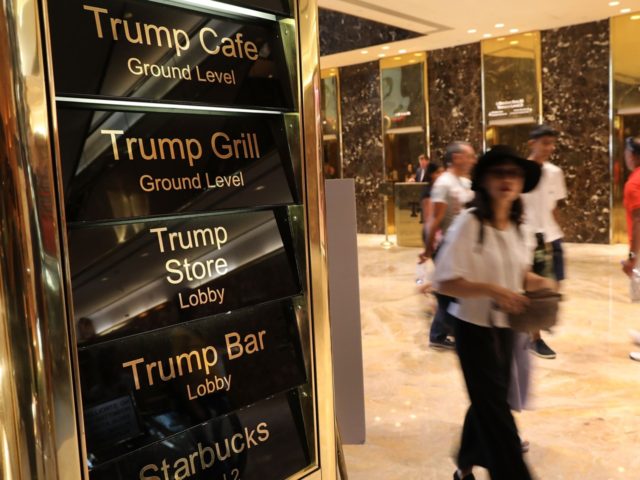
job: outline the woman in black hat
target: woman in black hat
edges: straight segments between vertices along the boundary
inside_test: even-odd
[[[508,401],[508,394],[513,343],[513,331],[509,328],[508,313],[520,313],[527,306],[527,298],[521,294],[524,288],[531,291],[554,287],[551,281],[530,272],[530,243],[522,226],[523,207],[519,194],[533,190],[540,179],[541,169],[536,163],[523,159],[508,146],[496,146],[481,157],[474,171],[472,189],[477,193],[470,209],[460,215],[445,238],[443,247],[436,263],[435,285],[441,293],[458,299],[448,310],[457,320],[455,325],[456,345],[471,403],[465,420],[454,479],[474,480],[472,470],[475,465],[489,469],[492,480],[527,480],[531,478],[523,459],[520,440]]]

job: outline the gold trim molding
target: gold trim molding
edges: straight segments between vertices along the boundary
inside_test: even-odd
[[[0,4],[0,155],[0,177],[3,183],[0,191],[0,387],[2,396],[0,406],[0,437],[3,453],[0,457],[0,475],[6,479],[42,479],[75,480],[80,478],[80,466],[65,304],[53,167],[45,70],[43,58],[39,3],[33,0],[9,0]]]

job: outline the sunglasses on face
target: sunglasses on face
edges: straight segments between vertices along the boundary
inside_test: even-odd
[[[519,168],[500,167],[496,168],[492,168],[487,171],[487,174],[492,177],[498,179],[520,179],[524,178],[524,171]]]

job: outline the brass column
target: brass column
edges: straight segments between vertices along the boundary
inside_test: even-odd
[[[35,0],[5,0],[0,3],[0,228],[0,437],[2,452],[0,459],[0,476],[4,479],[59,479],[68,480],[81,478],[63,288],[63,279],[52,163],[48,107],[39,20],[39,6]]]

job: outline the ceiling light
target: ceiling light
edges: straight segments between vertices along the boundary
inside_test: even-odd
[[[383,53],[382,53],[378,55],[379,58],[383,58],[387,56]]]
[[[515,28],[511,28],[513,29],[510,29],[510,33],[513,33],[514,34],[519,32],[519,29]]]
[[[402,59],[402,57],[398,56],[396,56],[395,58],[394,56],[394,60],[398,61]]]
[[[515,40],[514,40],[510,42],[510,45],[518,45],[519,43],[519,41]]]
[[[492,36],[492,34],[488,33],[486,33],[482,36],[485,38],[491,38]]]
[[[406,49],[402,49],[397,53],[402,54],[406,54],[407,52],[407,50]]]
[[[411,64],[416,63],[416,61],[412,59],[408,61],[410,62],[408,63],[413,63]]]
[[[610,1],[608,5],[612,7],[614,7],[620,5],[620,1]]]
[[[369,53],[368,50],[363,50],[362,49],[361,54],[364,54],[365,55]]]
[[[501,42],[505,40],[505,37],[501,37],[496,40]]]
[[[505,24],[503,23],[497,23],[495,26],[495,28],[504,28],[505,26]]]
[[[634,21],[639,20],[640,20],[640,15],[639,15],[635,14],[637,15],[633,15],[629,18]]]
[[[625,14],[631,13],[631,8],[625,8],[621,10],[620,13]]]
[[[390,46],[386,45],[382,47],[382,50],[389,50],[390,48]]]
[[[524,34],[525,36],[529,37],[533,36],[533,33],[529,32],[528,32]]]
[[[473,34],[477,33],[477,29],[469,29],[467,32],[467,33],[472,34]]]
[[[417,57],[422,57],[422,53],[414,53],[414,56]]]

